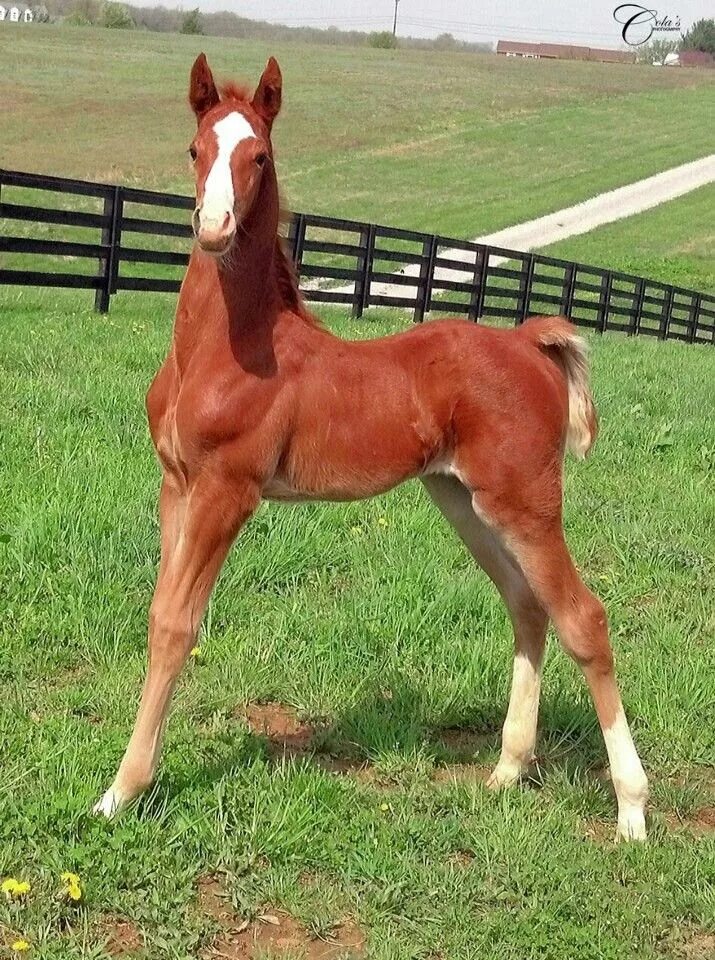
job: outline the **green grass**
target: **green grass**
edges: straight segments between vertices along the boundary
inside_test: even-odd
[[[711,184],[641,214],[627,218],[541,249],[542,253],[629,273],[705,292],[715,292],[715,185]]]
[[[24,32],[0,27],[0,54],[5,64],[3,162],[8,167],[186,191],[192,188],[185,152],[194,126],[185,99],[191,61],[203,47],[220,77],[241,77],[255,83],[269,53],[277,54],[285,74],[284,111],[274,130],[282,185],[291,208],[470,237],[523,221],[711,152],[712,139],[705,121],[713,95],[713,78],[707,70],[660,71],[631,65],[516,60],[488,55],[461,56],[423,51],[386,51],[289,44],[268,46],[260,42],[36,25]]]
[[[552,640],[544,677],[538,784],[493,797],[479,774],[496,759],[510,672],[510,628],[500,602],[415,484],[365,504],[263,507],[235,548],[216,589],[201,641],[202,657],[188,665],[177,695],[159,781],[149,797],[110,826],[87,814],[113,773],[130,730],[144,666],[146,617],[159,552],[155,508],[159,474],[144,425],[143,393],[167,346],[173,298],[143,294],[118,297],[108,318],[98,318],[74,295],[5,290],[0,351],[0,565],[0,744],[0,872],[33,883],[25,905],[0,905],[0,953],[14,935],[24,934],[37,958],[100,957],[111,916],[130,919],[147,936],[146,958],[203,956],[218,926],[197,904],[196,878],[218,871],[238,917],[285,909],[315,931],[352,916],[367,936],[366,956],[381,960],[490,958],[584,960],[706,957],[715,931],[715,840],[707,819],[715,805],[714,501],[715,433],[712,404],[713,349],[613,337],[593,338],[593,381],[603,429],[592,460],[567,464],[565,527],[576,559],[608,607],[624,699],[652,784],[649,845],[613,847],[615,808],[610,787],[599,774],[605,755],[583,681]],[[320,746],[345,762],[342,774],[326,770],[313,755],[277,759],[241,717],[246,703],[278,700],[321,726]],[[405,323],[398,315],[375,314],[357,325],[332,312],[328,320],[345,334],[369,336]],[[78,871],[85,887],[85,905],[74,910],[57,899],[61,871]],[[461,752],[440,732],[453,726],[470,730],[473,749]],[[350,772],[351,760],[367,762],[368,774]],[[444,764],[455,764],[456,781],[444,776]]]

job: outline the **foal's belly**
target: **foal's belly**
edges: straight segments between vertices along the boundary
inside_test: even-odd
[[[321,500],[336,501],[350,501],[364,499],[385,493],[399,484],[428,470],[432,459],[432,453],[416,437],[413,442],[379,447],[365,443],[365,438],[356,435],[352,444],[344,445],[336,440],[332,445],[319,445],[307,444],[291,451],[283,458],[274,474],[264,486],[264,497],[268,499],[297,502]]]
[[[279,475],[274,476],[263,488],[263,498],[272,501],[295,503],[302,502],[325,501],[341,502],[365,499],[385,493],[406,480],[417,475],[420,471],[414,470],[369,477],[364,475],[323,476],[322,482],[308,483],[297,483]]]

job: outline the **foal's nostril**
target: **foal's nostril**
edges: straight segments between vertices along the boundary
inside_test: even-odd
[[[193,212],[191,220],[192,226],[193,231],[195,236],[197,236],[200,228],[200,208],[196,207]]]

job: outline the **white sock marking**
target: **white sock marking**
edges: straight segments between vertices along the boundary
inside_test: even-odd
[[[509,705],[502,733],[502,747],[499,762],[489,782],[492,787],[506,786],[516,781],[532,757],[535,740],[539,706],[541,676],[540,669],[535,669],[530,659],[523,652],[518,652],[514,659],[512,685]]]
[[[648,792],[647,780],[633,742],[627,720],[621,707],[611,727],[604,729],[603,734],[609,758],[612,779],[617,796],[619,812],[618,821],[618,835],[624,839],[645,839],[644,807]]]

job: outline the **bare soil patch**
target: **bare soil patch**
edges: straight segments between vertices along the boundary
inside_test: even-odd
[[[306,960],[356,960],[364,956],[365,937],[356,925],[351,922],[346,922],[333,930],[331,937],[327,939],[315,939],[297,920],[284,914],[267,914],[245,927],[239,926],[220,935],[204,955],[207,960],[211,958],[226,958],[230,960],[255,960],[265,956],[279,958],[286,955],[300,955]]]
[[[236,918],[229,898],[218,876],[208,874],[198,878],[197,885],[197,901],[200,911],[214,920],[220,925],[225,926],[235,922]]]
[[[435,768],[432,779],[436,784],[450,785],[456,783],[486,783],[491,773],[491,767],[484,764],[455,763],[442,765]]]
[[[708,836],[715,833],[715,807],[711,806],[706,806],[698,809],[686,817],[681,817],[676,814],[669,814],[666,818],[669,828],[674,829],[686,829],[696,836]]]
[[[273,758],[297,758],[310,757],[317,766],[330,773],[354,776],[362,780],[374,779],[374,773],[368,761],[348,756],[337,756],[319,749],[315,741],[316,735],[324,731],[325,727],[318,723],[311,723],[300,718],[295,708],[278,702],[250,703],[237,711],[237,715],[243,718],[254,735],[262,737],[266,742],[269,756]]]
[[[359,960],[364,954],[365,935],[353,921],[346,919],[335,925],[328,936],[321,938],[316,937],[296,919],[285,913],[267,906],[258,917],[250,921],[236,915],[219,875],[204,875],[197,880],[197,904],[200,911],[214,921],[222,930],[201,954],[202,960],[225,958],[229,960],[257,960],[264,957],[281,957],[287,954],[303,956],[304,960]]]
[[[672,956],[678,960],[713,960],[715,957],[715,934],[698,931],[692,933],[682,942],[673,946],[673,951]]]
[[[131,921],[125,918],[109,914],[102,919],[101,928],[101,935],[105,939],[104,948],[111,957],[129,957],[140,953],[144,948],[144,938],[138,927]]]
[[[457,759],[468,759],[483,750],[494,746],[495,740],[495,734],[461,727],[449,727],[435,733],[436,743],[451,754]]]

